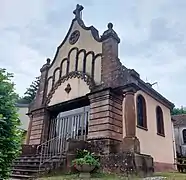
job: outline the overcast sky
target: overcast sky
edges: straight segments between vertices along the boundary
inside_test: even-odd
[[[27,0],[0,0],[0,67],[5,68],[10,72],[14,73],[14,81],[16,84],[16,89],[19,94],[23,95],[27,87],[29,86],[36,76],[40,75],[39,70],[44,63],[47,57],[53,59],[57,47],[64,38],[74,16],[72,12],[77,3],[84,5],[83,16],[84,21],[87,26],[92,25],[98,29],[101,35],[107,27],[107,22],[113,22],[115,30],[121,39],[120,48],[120,58],[124,65],[129,68],[133,68],[140,74],[142,79],[151,83],[158,82],[158,84],[153,87],[177,106],[186,105],[186,99],[185,95],[186,89],[186,22],[186,0],[94,0]]]

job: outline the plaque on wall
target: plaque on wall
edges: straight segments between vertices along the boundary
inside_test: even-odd
[[[69,39],[69,43],[72,45],[75,44],[78,40],[80,36],[80,32],[77,30],[75,30],[71,35]]]

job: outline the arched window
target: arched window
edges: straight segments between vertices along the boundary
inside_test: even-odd
[[[182,132],[183,138],[183,143],[186,144],[186,130],[185,128]]]
[[[137,98],[137,126],[147,129],[147,124],[146,109],[146,103],[144,97],[142,95],[138,95]]]
[[[157,128],[157,134],[161,135],[165,135],[164,132],[164,123],[163,116],[163,112],[160,106],[157,106],[156,109],[156,114]]]

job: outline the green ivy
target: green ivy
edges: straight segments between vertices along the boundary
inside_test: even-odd
[[[10,81],[13,76],[12,74],[6,72],[6,70],[0,68],[0,179],[8,179],[11,171],[11,168],[13,160],[18,156],[21,148],[21,144],[22,132],[18,128],[20,124],[20,122],[18,118],[17,109],[15,106],[15,104],[17,100],[17,93],[16,95],[14,88],[14,84]]]

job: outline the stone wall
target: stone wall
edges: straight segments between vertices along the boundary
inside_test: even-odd
[[[93,94],[89,96],[90,100],[90,117],[88,133],[88,139],[109,139],[120,140],[121,142],[122,136],[122,97],[113,93],[112,93],[110,89],[104,91]]]
[[[32,117],[31,122],[32,120],[30,131],[30,136],[29,143],[30,145],[34,145],[35,143],[35,145],[39,144],[44,140],[43,138],[46,134],[45,132],[47,129],[46,125],[48,121],[47,122],[48,118],[46,110],[42,109],[39,109],[39,110],[32,112]]]

